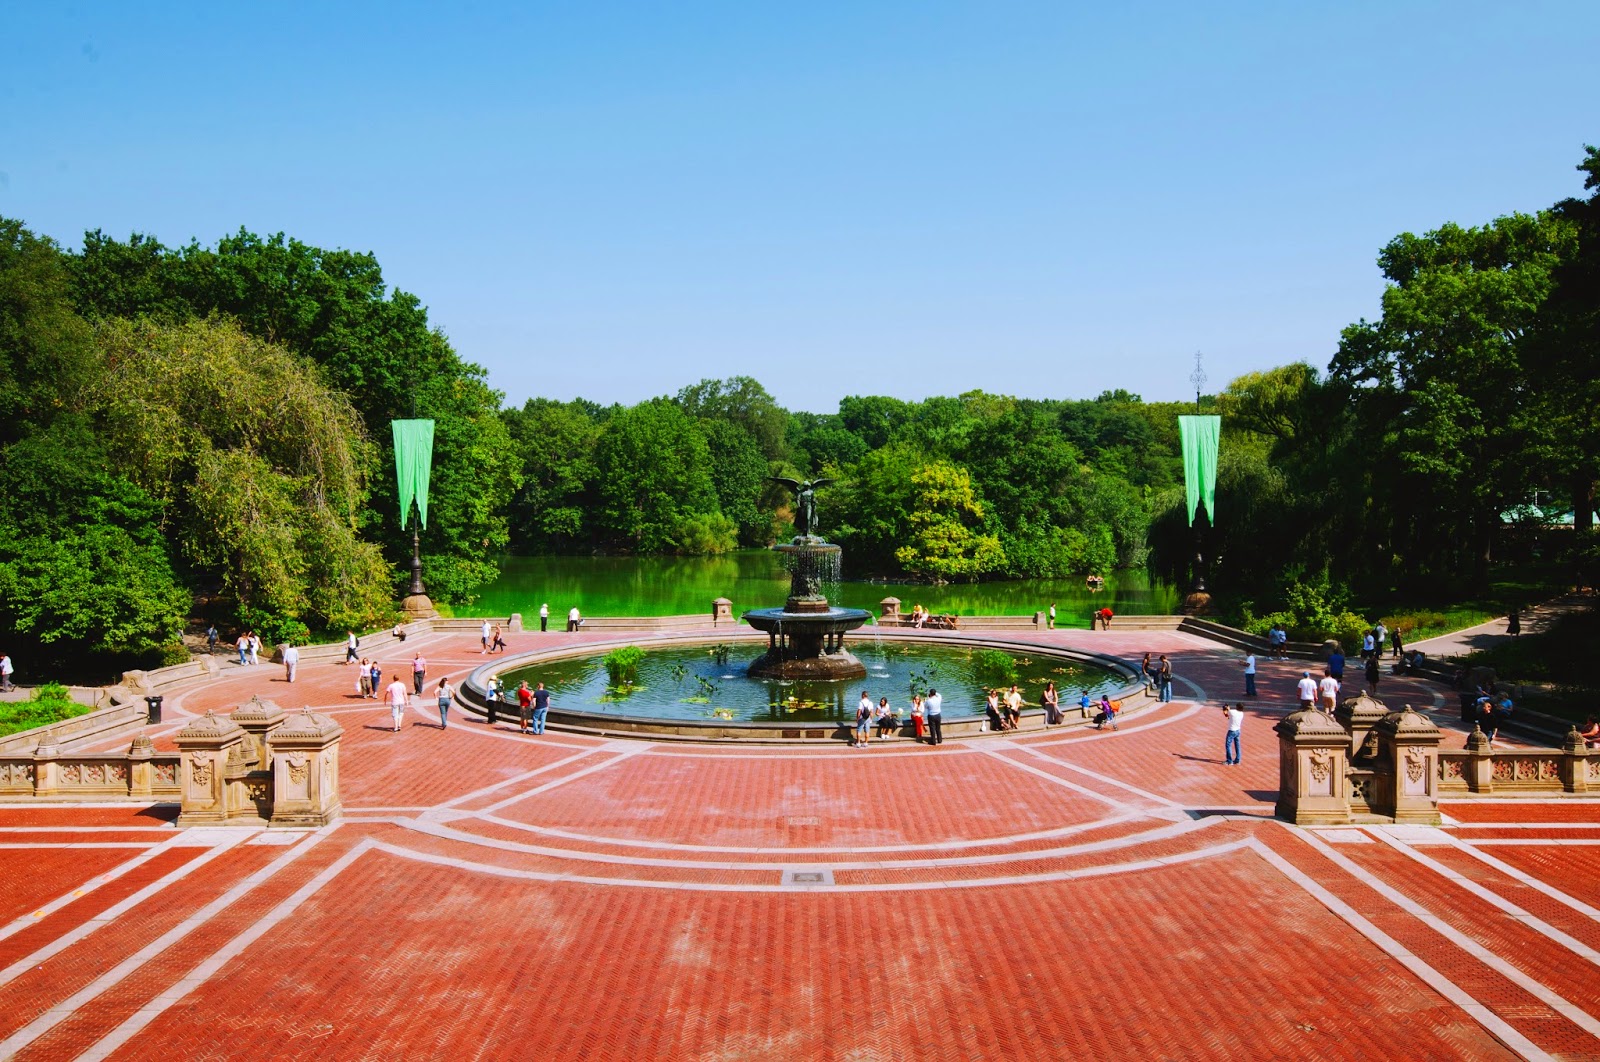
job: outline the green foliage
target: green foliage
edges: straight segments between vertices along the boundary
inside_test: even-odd
[[[522,484],[509,505],[509,533],[514,547],[525,552],[555,552],[575,548],[588,540],[597,530],[589,521],[594,504],[599,473],[594,454],[603,427],[586,402],[565,403],[532,398],[519,410],[507,410],[502,414],[521,468]]]
[[[253,631],[260,637],[264,646],[275,646],[286,643],[307,644],[312,634],[305,624],[296,618],[284,616],[247,605],[239,607],[238,620],[241,629]]]
[[[54,683],[45,683],[35,688],[30,701],[0,702],[0,736],[18,733],[92,712],[92,706],[78,703],[72,700],[67,687]]]
[[[187,647],[180,641],[167,644],[160,648],[158,656],[159,666],[166,667],[188,664],[191,660],[191,655]]]
[[[1011,654],[997,650],[977,650],[972,655],[974,676],[983,686],[994,687],[1007,686],[1017,682],[1017,662]]]
[[[597,450],[601,516],[616,545],[647,552],[665,552],[675,548],[674,536],[684,515],[717,513],[716,497],[709,470],[709,452],[702,431],[676,404],[657,399],[616,413],[609,419]]]
[[[672,552],[690,556],[698,556],[731,552],[738,544],[738,529],[733,520],[720,513],[703,514],[683,514],[677,520],[669,537]]]
[[[607,672],[610,688],[622,689],[636,685],[639,667],[645,656],[644,650],[636,646],[624,646],[610,651],[603,658],[603,664]]]
[[[970,474],[963,468],[941,460],[922,467],[912,474],[913,507],[908,519],[911,531],[910,540],[896,551],[896,559],[910,573],[935,579],[968,578],[1003,568],[1007,559],[997,537],[984,531],[984,508],[973,489]]]
[[[157,523],[163,509],[150,494],[125,477],[104,471],[111,459],[80,418],[57,419],[47,430],[0,450],[0,630],[19,640],[40,666],[59,666],[85,654],[109,657],[141,657],[179,638],[191,598],[178,583]]]

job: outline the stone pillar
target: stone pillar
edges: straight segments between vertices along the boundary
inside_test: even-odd
[[[241,751],[249,735],[229,719],[208,711],[205,715],[191,722],[178,733],[175,740],[180,752],[180,788],[181,812],[176,824],[181,827],[225,825],[229,817],[225,776],[230,762],[237,759],[236,750]]]
[[[891,596],[880,600],[880,618],[887,620],[897,620],[900,616],[901,599]]]
[[[1300,709],[1282,720],[1274,728],[1279,737],[1280,787],[1275,809],[1278,817],[1299,825],[1347,825],[1351,820],[1346,774],[1349,754],[1349,735],[1332,719],[1320,711]]]
[[[1350,755],[1353,760],[1370,759],[1377,756],[1377,740],[1372,734],[1373,727],[1391,711],[1380,701],[1372,697],[1366,691],[1356,696],[1345,699],[1337,704],[1334,717],[1350,735]]]
[[[1574,725],[1569,730],[1563,745],[1564,754],[1561,765],[1561,778],[1564,791],[1578,793],[1588,792],[1590,754],[1585,741]]]
[[[712,604],[713,611],[712,616],[714,625],[718,625],[724,621],[732,621],[732,601],[725,597],[717,597]]]
[[[1402,710],[1389,713],[1375,725],[1374,732],[1378,737],[1380,761],[1385,764],[1389,791],[1380,794],[1383,813],[1392,816],[1396,824],[1439,825],[1437,782],[1438,770],[1437,756],[1441,733],[1431,722],[1406,705]]]
[[[524,629],[523,622],[523,618],[521,613],[514,613],[509,617],[508,626],[508,633],[521,633]]]
[[[272,733],[281,726],[286,716],[282,708],[272,701],[253,696],[249,701],[234,710],[230,716],[233,723],[245,731],[248,737],[249,753],[254,770],[271,771],[271,757],[269,743]]]
[[[38,744],[34,751],[34,797],[45,797],[57,795],[60,789],[59,765],[56,761],[60,753],[59,746],[52,742]]]
[[[1469,755],[1465,768],[1464,775],[1470,791],[1478,793],[1493,793],[1493,771],[1494,761],[1493,752],[1487,737],[1479,727],[1475,726],[1473,732],[1468,736],[1465,747]]]
[[[148,735],[141,733],[133,738],[128,754],[129,768],[129,795],[136,797],[148,797],[152,795],[154,779],[153,756],[153,742]]]
[[[270,825],[276,827],[321,827],[335,821],[342,811],[338,785],[338,754],[343,728],[329,717],[312,714],[309,708],[300,714],[291,716],[272,737],[273,804]]]

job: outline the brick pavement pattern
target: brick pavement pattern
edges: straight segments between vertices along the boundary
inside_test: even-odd
[[[339,664],[306,664],[292,687],[268,664],[175,692],[152,738],[164,749],[187,718],[258,695],[335,714],[344,725],[344,820],[321,831],[174,830],[172,807],[0,807],[0,1059],[210,1058],[869,1059],[1600,1058],[1600,801],[1447,802],[1445,828],[1294,829],[1270,819],[1277,770],[1272,725],[1291,709],[1299,664],[1262,660],[1259,697],[1248,701],[1241,766],[1223,765],[1221,700],[1241,700],[1239,655],[1180,632],[1060,631],[1007,637],[1131,656],[1168,652],[1179,676],[1176,701],[1129,714],[1116,732],[1073,729],[952,741],[938,750],[901,740],[866,749],[699,746],[554,733],[536,739],[462,715],[445,731],[420,701],[395,735],[381,706],[353,695],[353,673]],[[474,632],[415,638],[383,662],[389,672],[424,650],[432,676],[459,679],[482,661]],[[1451,727],[1445,693],[1420,682],[1384,681],[1384,699],[1409,702]],[[601,638],[515,634],[511,651]]]

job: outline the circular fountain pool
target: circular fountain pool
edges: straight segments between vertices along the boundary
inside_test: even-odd
[[[521,681],[544,682],[551,691],[553,712],[666,723],[801,724],[833,723],[851,717],[863,690],[875,701],[886,696],[905,718],[912,691],[937,687],[943,698],[945,720],[952,721],[983,714],[985,689],[1018,683],[1030,707],[1037,708],[1045,683],[1055,681],[1063,706],[1076,705],[1082,693],[1118,695],[1129,687],[1129,676],[1097,661],[1050,651],[1011,651],[977,645],[935,643],[925,638],[901,642],[860,638],[852,641],[850,650],[866,669],[866,676],[844,682],[748,678],[748,666],[763,654],[764,645],[749,640],[722,645],[647,647],[632,687],[612,687],[600,651],[546,660],[486,665],[473,675],[473,684],[480,687],[494,673],[509,691]]]

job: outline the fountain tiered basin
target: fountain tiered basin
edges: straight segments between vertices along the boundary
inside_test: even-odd
[[[791,592],[783,608],[750,609],[741,617],[749,626],[768,634],[768,651],[747,668],[751,677],[810,681],[845,680],[864,677],[868,672],[863,664],[843,646],[846,633],[863,625],[871,616],[864,610],[830,606],[821,588],[825,577],[837,578],[841,549],[837,546],[809,534],[772,548],[783,555],[791,574]]]

